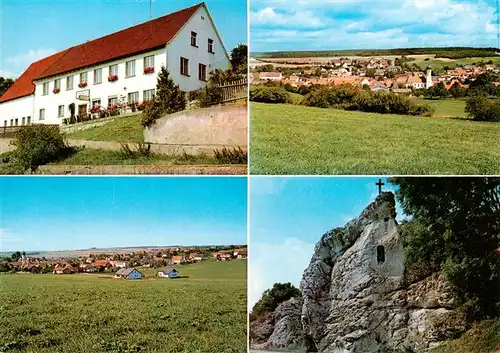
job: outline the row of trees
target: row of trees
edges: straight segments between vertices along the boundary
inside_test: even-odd
[[[500,178],[418,178],[407,177],[390,179],[392,183],[398,186],[397,197],[404,211],[412,219],[400,225],[400,231],[404,241],[407,274],[412,272],[415,279],[426,276],[433,272],[442,272],[453,285],[471,318],[494,317],[500,315],[500,255],[497,251],[500,247]]]

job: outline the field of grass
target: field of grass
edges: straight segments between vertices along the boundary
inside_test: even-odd
[[[73,139],[78,139],[96,141],[106,141],[129,142],[144,142],[143,127],[141,124],[141,119],[142,113],[137,114],[124,117],[119,116],[115,119],[103,125],[88,129],[74,132],[66,135],[66,138]]]
[[[500,174],[500,146],[497,141],[500,134],[500,124],[494,123],[478,122],[462,119],[385,115],[290,105],[279,105],[251,103],[251,128],[250,135],[251,161],[250,170],[251,174],[355,174],[404,175],[413,174],[421,175],[462,174]]]
[[[434,116],[439,117],[455,117],[464,118],[468,116],[465,112],[466,101],[462,99],[443,99],[439,100],[425,99],[415,98],[416,104],[426,104],[432,106],[436,111]]]
[[[217,262],[208,260],[202,263],[176,267],[185,278],[173,280],[154,278],[154,269],[143,269],[147,278],[140,280],[119,280],[92,274],[54,275],[8,274],[0,276],[0,325],[2,329],[0,337],[0,352],[122,352],[191,352],[246,352],[246,261]]]
[[[437,68],[441,69],[445,67],[445,66],[454,67],[466,65],[470,65],[474,63],[478,63],[483,62],[485,63],[491,61],[496,65],[500,65],[500,55],[495,57],[483,57],[485,58],[478,57],[458,59],[446,60],[435,58],[426,61],[425,59],[417,59],[413,61],[409,62],[409,64],[415,64],[424,69],[430,66],[432,68],[437,69]]]

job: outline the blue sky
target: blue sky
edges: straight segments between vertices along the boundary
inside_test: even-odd
[[[298,287],[304,270],[308,265],[313,253],[314,246],[324,233],[336,227],[343,226],[349,221],[358,216],[367,205],[374,201],[378,193],[378,188],[375,184],[379,178],[367,177],[273,177],[253,177],[250,182],[250,252],[249,275],[249,310],[265,291],[277,282],[290,282]],[[385,191],[394,191],[397,187],[389,184],[386,178],[382,178]],[[397,219],[402,220],[404,216],[398,204],[397,209]]]
[[[451,46],[497,47],[497,0],[333,0],[252,0],[250,7],[250,48],[251,52],[268,51],[358,49],[374,49],[412,47]]]
[[[149,0],[93,0],[85,1],[63,0],[0,0],[0,7],[0,76],[14,77],[19,75],[33,62],[53,53],[143,22],[149,20]],[[228,52],[238,44],[247,42],[247,2],[243,0],[207,0],[205,2],[212,16]],[[153,0],[153,18],[160,17],[167,14],[198,3],[202,0]]]
[[[0,251],[14,251],[84,249],[95,247],[178,245],[240,244],[247,244],[247,182],[246,177],[38,177],[0,177]]]

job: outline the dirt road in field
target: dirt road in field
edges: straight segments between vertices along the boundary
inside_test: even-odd
[[[116,175],[120,174],[133,175],[151,175],[155,174],[166,175],[247,175],[247,165],[84,165],[44,165],[39,168],[38,173],[50,175]]]

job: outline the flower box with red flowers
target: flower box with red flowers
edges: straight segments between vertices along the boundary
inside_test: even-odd
[[[95,106],[91,108],[90,111],[92,113],[99,113],[101,111],[101,107],[99,106]]]
[[[155,71],[154,67],[145,67],[144,70],[144,74],[148,74],[156,72]]]
[[[117,81],[118,79],[118,75],[112,75],[108,77],[108,81],[111,82]]]
[[[87,86],[87,82],[80,82],[78,85],[79,88],[83,88]]]
[[[54,88],[53,91],[54,94],[56,94],[60,92],[60,88]]]
[[[117,110],[118,109],[118,105],[114,104],[110,105],[109,104],[107,109],[111,111]]]

